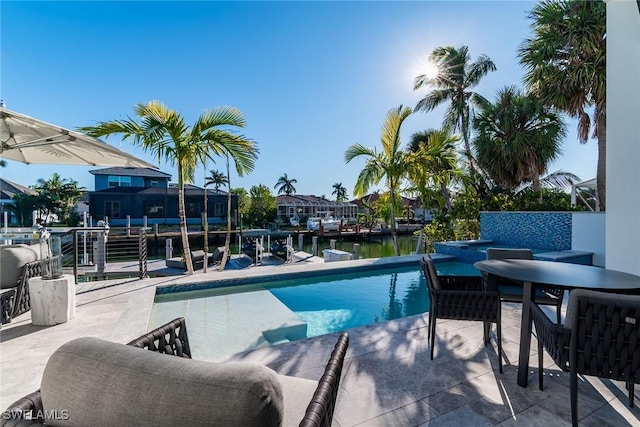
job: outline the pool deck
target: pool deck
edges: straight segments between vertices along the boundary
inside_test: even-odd
[[[349,330],[350,341],[334,418],[336,426],[413,426],[570,425],[570,412],[568,374],[560,371],[549,358],[545,356],[545,391],[539,391],[537,384],[537,359],[533,356],[528,388],[520,388],[516,383],[520,313],[518,305],[503,304],[503,347],[505,354],[504,374],[499,374],[495,346],[482,346],[482,326],[476,322],[439,321],[437,325],[436,355],[433,361],[429,359],[427,335],[427,315],[419,315]],[[303,263],[256,267],[243,270],[145,279],[126,279],[76,284],[76,317],[67,323],[49,327],[31,326],[30,313],[25,313],[2,327],[0,349],[0,405],[5,408],[14,401],[38,388],[47,359],[62,344],[76,337],[89,336],[125,343],[147,331],[156,287],[215,280],[325,271],[353,266],[368,268],[393,265],[397,258],[328,263]],[[259,362],[268,365],[280,373],[318,380],[338,334],[332,334],[248,351],[231,356],[227,360]],[[628,408],[624,384],[586,376],[579,384],[579,417],[583,426],[611,426],[640,425],[640,408]],[[410,256],[401,260],[416,263],[420,256]],[[190,335],[192,342],[199,337]]]

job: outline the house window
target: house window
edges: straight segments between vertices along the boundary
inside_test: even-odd
[[[214,206],[214,216],[219,216],[217,217],[223,216],[223,203],[215,203]]]
[[[201,203],[186,203],[185,206],[186,213],[186,217],[194,218],[198,217],[198,219],[201,215],[202,210],[200,204]]]
[[[129,176],[108,176],[108,185],[110,188],[117,187],[131,187],[131,177]]]
[[[150,180],[150,186],[152,187],[156,187],[160,184],[159,183],[157,179],[154,179]]]
[[[148,216],[146,217],[155,218],[165,217],[164,207],[164,203],[160,201],[146,201],[145,204],[145,214]]]
[[[110,218],[120,218],[120,202],[118,201],[106,201],[105,204],[105,216],[109,217]]]

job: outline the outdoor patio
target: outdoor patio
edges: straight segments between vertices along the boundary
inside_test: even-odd
[[[518,305],[503,304],[503,344],[505,355],[504,373],[499,373],[495,345],[484,347],[482,341],[482,325],[476,322],[439,321],[437,325],[436,353],[433,362],[429,359],[426,314],[350,330],[350,341],[334,418],[335,426],[407,426],[430,425],[472,426],[495,425],[570,425],[569,375],[560,371],[549,358],[545,361],[545,391],[538,390],[536,358],[532,357],[528,388],[521,388],[516,383],[520,310]],[[197,276],[94,282],[77,285],[76,317],[70,322],[50,327],[31,326],[29,313],[19,316],[2,328],[0,372],[1,404],[3,409],[19,398],[37,389],[47,360],[56,348],[75,337],[93,336],[124,343],[146,332],[156,285],[190,281]],[[229,360],[262,362],[280,373],[318,380],[338,334],[333,334],[245,352],[232,356]],[[587,377],[579,383],[579,412],[582,426],[613,426],[640,425],[640,408],[628,408],[625,384]],[[280,273],[298,268],[327,268],[319,264],[314,266],[263,267]],[[216,277],[232,273],[212,273]],[[250,274],[259,274],[259,268],[255,268]],[[202,337],[192,336],[192,341]]]

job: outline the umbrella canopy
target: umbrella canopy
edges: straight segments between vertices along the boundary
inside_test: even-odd
[[[135,167],[154,168],[158,167],[120,150],[98,139],[32,118],[0,107],[0,158],[17,161],[28,164],[59,164],[70,165]]]

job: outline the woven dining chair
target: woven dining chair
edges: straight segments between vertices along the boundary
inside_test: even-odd
[[[556,315],[557,323],[561,323],[561,312],[564,295],[564,290],[557,288],[546,288],[542,287],[535,290],[535,300],[536,304],[554,306],[556,310]],[[501,296],[501,301],[523,304],[523,294],[522,283],[516,282],[509,279],[497,277],[498,290]],[[533,260],[533,252],[529,249],[493,248],[487,248],[487,260],[520,259],[529,260]]]
[[[432,259],[427,255],[421,259],[421,266],[428,285],[430,300],[428,338],[430,342],[430,357],[433,361],[434,354],[436,322],[438,318],[443,319],[475,321],[484,322],[484,341],[486,346],[490,341],[490,324],[495,322],[497,331],[497,342],[500,373],[503,373],[501,335],[501,320],[500,297],[498,291],[485,291],[484,282],[480,276],[458,276],[448,275],[438,276]]]
[[[543,349],[545,349],[557,365],[564,371],[570,373],[570,386],[571,418],[573,426],[578,426],[577,374],[593,376],[626,382],[629,393],[629,406],[634,407],[634,384],[640,382],[640,296],[625,295],[585,290],[575,290],[570,292],[567,312],[564,325],[553,323],[535,302],[530,303],[531,315],[535,328],[538,344],[539,388],[543,390]]]

